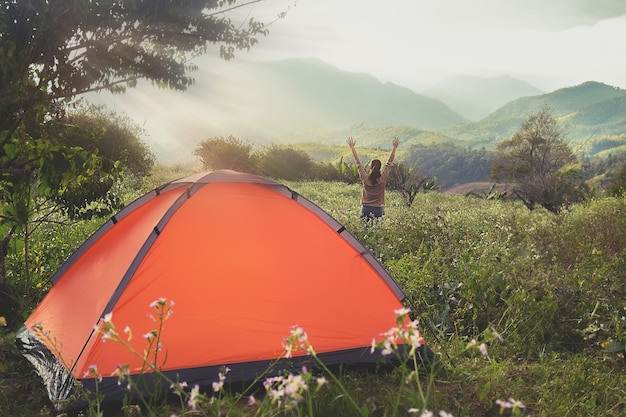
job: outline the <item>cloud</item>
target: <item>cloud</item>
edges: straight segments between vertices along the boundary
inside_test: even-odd
[[[587,23],[595,23],[601,20],[619,17],[626,14],[626,3],[622,0],[565,0],[553,2],[547,2],[539,0],[538,3],[552,9],[559,14],[566,16],[570,16],[575,17]]]
[[[531,26],[536,25],[545,29],[562,30],[578,26],[591,26],[601,21],[626,15],[626,1],[621,0],[514,0],[510,3],[501,2],[502,7],[510,7],[525,25]]]

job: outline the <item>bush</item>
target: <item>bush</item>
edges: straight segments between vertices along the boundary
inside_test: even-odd
[[[99,106],[87,106],[67,115],[65,122],[68,127],[64,135],[71,145],[79,146],[89,151],[98,151],[98,155],[105,159],[111,167],[115,161],[119,161],[123,170],[129,175],[139,178],[149,175],[155,163],[155,156],[141,137],[145,133],[141,127],[133,123],[128,117],[111,112],[107,113]]]
[[[574,205],[556,215],[541,207],[529,212],[521,202],[480,199],[434,193],[418,193],[411,207],[407,207],[399,193],[388,191],[385,218],[368,224],[359,219],[361,185],[338,182],[291,181],[286,184],[331,214],[365,245],[399,283],[429,346],[439,352],[447,369],[434,380],[428,407],[449,410],[454,416],[499,415],[495,400],[513,397],[523,400],[528,408],[523,415],[623,415],[626,408],[623,392],[626,342],[626,197],[605,197]],[[96,224],[82,222],[68,227],[45,227],[34,230],[31,265],[37,272],[31,281],[31,293],[41,295],[47,288],[45,281],[68,254],[78,246]],[[340,379],[368,415],[393,415],[389,402],[398,392],[409,393],[398,374],[381,375],[346,373]],[[345,401],[345,392],[323,391],[313,404],[320,413],[349,415],[344,409],[353,410]],[[486,358],[465,352],[466,348],[494,328],[505,342],[490,344]],[[17,411],[17,406],[2,404],[14,395],[24,404],[40,407],[41,400],[30,400],[32,386],[28,386],[20,393],[0,395],[0,410]],[[22,253],[17,247],[10,260],[7,273],[14,277],[24,276]],[[0,371],[0,387],[9,387],[16,374]],[[16,369],[13,356],[6,356],[8,369]],[[405,415],[410,403],[404,401],[397,415]],[[17,286],[21,288],[27,284],[18,279]],[[423,381],[429,381],[430,376],[420,375]]]
[[[260,155],[258,161],[258,168],[261,174],[275,179],[294,180],[310,179],[312,177],[314,165],[312,160],[306,152],[288,147],[273,145],[264,150]]]
[[[213,137],[203,141],[194,149],[194,154],[200,158],[203,168],[208,170],[227,169],[249,173],[255,173],[257,160],[256,156],[252,151],[253,148],[251,143],[242,141],[231,135],[226,138],[222,137]]]

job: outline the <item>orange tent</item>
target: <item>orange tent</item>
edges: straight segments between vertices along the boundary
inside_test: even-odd
[[[168,353],[161,370],[174,380],[203,385],[217,380],[220,366],[231,367],[230,381],[251,380],[284,352],[281,343],[295,324],[304,329],[319,358],[327,364],[372,363],[380,358],[370,353],[371,341],[394,325],[394,310],[402,307],[405,296],[395,281],[357,239],[333,218],[313,203],[287,187],[257,176],[224,170],[189,176],[164,185],[137,199],[108,221],[73,254],[53,277],[50,291],[27,320],[17,337],[22,352],[35,366],[43,378],[53,401],[67,397],[76,378],[88,386],[93,380],[84,376],[94,364],[103,378],[98,388],[104,395],[119,396],[117,378],[112,375],[120,364],[130,364],[131,374],[141,367],[141,360],[119,343],[104,342],[100,333],[105,317],[111,318],[119,333],[128,325],[134,335],[130,343],[140,353],[146,348],[146,340],[140,336],[155,329],[155,323],[146,316],[153,301],[164,298],[175,303],[161,335],[163,356]],[[307,360],[306,352],[295,352],[293,360]],[[46,337],[32,329],[42,329]]]

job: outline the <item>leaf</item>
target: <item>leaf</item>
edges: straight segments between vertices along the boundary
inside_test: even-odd
[[[8,143],[3,146],[3,149],[6,154],[10,159],[14,159],[17,155],[19,151],[19,146],[15,143]]]
[[[608,353],[611,353],[626,352],[626,342],[621,342],[610,340],[603,345],[604,347],[604,351]]]

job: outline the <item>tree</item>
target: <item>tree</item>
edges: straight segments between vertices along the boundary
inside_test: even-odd
[[[235,25],[224,13],[238,6],[236,0],[182,0],[174,1],[142,0],[111,0],[107,1],[77,0],[72,2],[35,0],[23,1],[3,0],[1,12],[1,29],[3,95],[1,101],[5,115],[9,114],[8,110],[25,109],[43,97],[49,99],[72,97],[87,91],[102,89],[120,92],[127,86],[133,86],[138,79],[145,78],[160,86],[183,90],[194,81],[186,74],[190,68],[189,59],[205,52],[209,43],[219,45],[221,57],[233,59],[235,49],[248,49],[257,42],[255,36],[268,34],[265,25],[250,18],[246,27]],[[252,0],[245,4],[256,3],[260,0]]]
[[[96,174],[103,179],[107,174],[100,159],[93,153],[67,143],[63,138],[68,127],[63,121],[67,103],[82,93],[104,89],[118,93],[134,86],[139,79],[146,79],[159,87],[183,90],[194,82],[187,72],[195,68],[190,63],[191,58],[207,51],[208,45],[218,45],[222,58],[232,59],[236,49],[250,49],[257,41],[256,36],[268,34],[266,25],[251,18],[244,22],[233,22],[225,14],[230,10],[261,1],[253,0],[239,4],[237,0],[184,0],[170,1],[148,0],[75,0],[71,2],[40,0],[23,1],[3,0],[0,5],[0,297],[12,298],[4,269],[4,261],[12,236],[20,231],[26,236],[29,217],[38,206],[34,203],[36,198],[49,198],[71,185],[78,188]],[[8,304],[0,298],[0,312]]]
[[[391,166],[388,183],[389,189],[400,193],[407,206],[410,207],[418,193],[422,191],[434,190],[438,188],[438,181],[436,176],[432,179],[420,173],[418,169],[408,167],[407,165],[400,163],[396,163]]]
[[[339,177],[338,179],[346,182],[351,184],[359,182],[360,178],[358,170],[358,166],[354,163],[349,163],[343,160],[343,155],[335,166],[337,172]]]
[[[277,179],[294,180],[300,180],[309,178],[312,176],[314,164],[309,155],[304,151],[277,145],[273,145],[266,148],[259,156],[258,167],[261,174]]]
[[[580,192],[584,187],[584,183],[576,168],[572,165],[576,159],[571,149],[564,139],[563,133],[549,109],[545,108],[537,113],[530,116],[523,124],[520,130],[511,138],[500,143],[497,147],[491,170],[492,178],[512,184],[513,192],[531,211],[538,204],[551,212],[558,213],[564,205],[575,201],[581,198]]]
[[[226,138],[222,137],[213,137],[203,141],[194,149],[194,154],[200,158],[203,168],[208,170],[223,169],[230,169],[243,172],[252,173],[256,172],[256,155],[252,154],[253,147],[251,143],[240,140],[231,135]]]
[[[488,151],[484,148],[478,149],[471,149],[451,143],[444,142],[426,145],[420,144],[410,146],[403,156],[403,162],[410,166],[419,166],[421,170],[430,176],[439,178],[440,182],[448,186],[471,182],[483,182],[489,180],[490,168],[494,152]]]
[[[608,189],[609,194],[613,196],[621,196],[626,194],[626,161],[622,166],[617,173],[616,178],[609,184]]]
[[[126,116],[113,112],[109,112],[100,106],[87,105],[67,113],[62,120],[69,127],[64,133],[64,139],[70,146],[78,146],[88,151],[97,152],[100,157],[106,159],[110,165],[118,160],[124,173],[139,178],[149,175],[155,163],[155,156],[148,146],[142,139],[144,132],[143,128],[139,126]]]
[[[118,191],[120,187],[114,185],[122,179],[110,173],[118,173],[123,176],[127,185],[136,186],[142,185],[142,179],[149,175],[155,163],[155,156],[141,138],[143,129],[124,116],[113,112],[105,112],[101,106],[82,106],[75,110],[67,113],[62,120],[66,127],[63,133],[63,140],[70,146],[79,147],[97,156],[103,169],[95,172],[88,178],[78,184],[74,182],[68,184],[55,196],[54,201],[59,204],[60,209],[72,219],[108,216],[122,207],[123,203]]]

